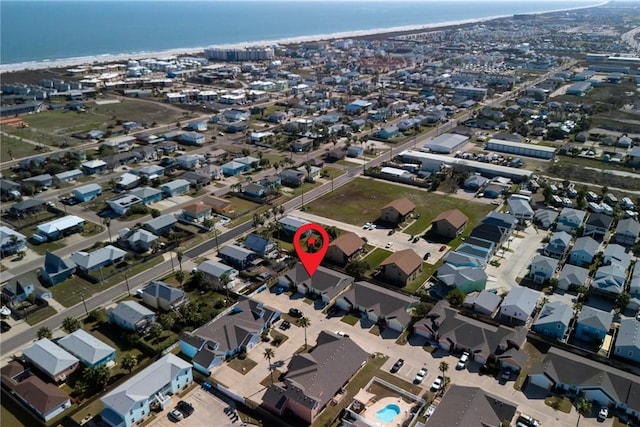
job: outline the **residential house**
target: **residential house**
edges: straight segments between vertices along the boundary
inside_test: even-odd
[[[609,230],[613,222],[613,217],[602,213],[593,213],[589,215],[589,216],[585,224],[584,229],[583,236],[591,236],[595,239],[602,240],[606,234]]]
[[[629,152],[628,165],[631,167],[636,167],[640,166],[640,146],[634,146]]]
[[[37,187],[43,188],[47,188],[53,186],[53,176],[49,174],[44,174],[40,175],[34,176],[22,180],[23,186],[25,183],[29,183]]]
[[[494,184],[489,184],[484,188],[483,193],[483,197],[490,199],[497,199],[501,197],[506,190],[505,189],[502,185]]]
[[[127,172],[119,177],[116,183],[116,191],[124,191],[132,189],[136,187],[140,182],[140,177],[132,173]]]
[[[598,251],[600,245],[596,240],[591,237],[584,236],[577,239],[576,240],[574,245],[570,252],[568,260],[570,264],[582,267],[588,267],[593,261]]]
[[[246,248],[233,244],[232,245],[228,245],[221,248],[218,254],[221,259],[225,262],[241,270],[247,268],[258,256],[256,253]]]
[[[144,333],[156,320],[155,312],[154,313],[140,304],[134,301],[124,301],[119,303],[116,307],[107,311],[109,323],[114,324],[123,329],[140,333]]]
[[[536,211],[534,215],[533,222],[540,228],[547,230],[554,224],[560,214],[557,211],[549,209],[541,209]]]
[[[157,236],[150,232],[143,229],[136,229],[128,236],[127,241],[130,248],[137,252],[144,252],[149,251],[152,247],[154,242],[158,240],[158,236]]]
[[[25,250],[27,246],[27,240],[25,236],[20,233],[13,230],[5,226],[0,226],[0,255],[3,257],[15,254],[20,251]]]
[[[129,151],[133,148],[136,138],[132,136],[126,135],[105,139],[100,146],[108,148],[112,150],[117,153]]]
[[[464,301],[463,305],[471,309],[475,312],[492,318],[496,311],[502,300],[502,297],[493,292],[486,290],[479,291],[468,294]]]
[[[406,249],[395,252],[384,260],[380,265],[380,277],[386,282],[401,287],[405,286],[416,278],[422,271],[423,265],[422,258],[411,249]]]
[[[77,232],[81,232],[83,228],[85,220],[79,217],[72,215],[67,215],[67,216],[53,220],[49,222],[41,224],[37,226],[37,234],[45,237],[47,241],[52,241],[60,239],[66,236]]]
[[[223,277],[225,277],[230,281],[234,280],[239,276],[239,271],[228,265],[215,261],[207,260],[198,265],[198,270],[204,274],[205,281],[212,284],[217,287],[222,287],[224,283]]]
[[[581,227],[584,221],[586,214],[584,211],[571,208],[563,208],[560,213],[557,221],[556,230],[559,231],[571,232],[576,230]]]
[[[257,199],[261,199],[267,196],[268,189],[258,184],[251,183],[243,188],[242,189],[242,193],[247,196]]]
[[[627,360],[640,366],[640,321],[632,318],[621,319],[613,352],[616,356]]]
[[[199,168],[204,159],[203,155],[193,154],[185,154],[172,159],[177,163],[175,163],[178,168],[184,170],[190,171]],[[180,178],[187,179],[182,177]]]
[[[362,252],[366,242],[356,234],[352,232],[345,232],[330,242],[327,252],[324,259],[337,265],[344,266],[352,260],[359,256]]]
[[[173,287],[161,281],[153,281],[140,290],[139,294],[145,304],[155,309],[166,311],[170,311],[174,310],[181,305],[188,301],[185,292],[179,289]]]
[[[606,265],[616,264],[620,266],[624,269],[628,268],[631,262],[631,255],[626,252],[626,248],[620,245],[614,244],[608,244],[603,253],[603,264]]]
[[[73,197],[80,202],[85,202],[90,201],[98,197],[102,192],[102,187],[98,184],[92,183],[79,187],[75,188],[72,192]]]
[[[110,427],[132,427],[142,422],[153,415],[152,407],[157,404],[163,409],[168,407],[171,403],[171,395],[176,395],[187,388],[193,382],[192,366],[188,363],[173,354],[169,353],[102,397],[101,401],[104,407],[100,414],[102,423]]]
[[[278,220],[278,223],[281,229],[287,233],[291,234],[291,235],[295,234],[298,229],[304,225],[309,224],[309,222],[303,219],[289,215]]]
[[[47,251],[45,255],[44,265],[40,270],[40,277],[44,283],[51,285],[55,285],[64,281],[70,278],[76,270],[76,264],[69,258],[65,259],[51,252]]]
[[[211,182],[211,176],[202,172],[200,169],[198,172],[186,171],[181,177],[182,179],[186,179],[195,189],[199,189],[203,187],[208,186]]]
[[[396,225],[401,223],[411,214],[416,210],[416,206],[413,202],[406,198],[401,198],[393,201],[381,208],[381,213],[380,217],[382,220]]]
[[[265,257],[277,248],[276,243],[259,235],[260,234],[253,233],[248,235],[243,244],[246,248],[262,257]]]
[[[364,153],[364,148],[360,145],[350,145],[346,150],[346,156],[352,158],[356,158],[361,157]]]
[[[147,186],[144,187],[136,188],[130,191],[129,190],[129,195],[139,198],[143,204],[147,206],[160,201],[163,199],[163,191]]]
[[[572,240],[572,236],[568,233],[564,231],[560,231],[552,234],[550,237],[549,241],[542,252],[547,256],[560,259],[564,257],[564,255],[568,250]]]
[[[23,358],[26,362],[35,367],[55,383],[60,383],[66,381],[67,377],[79,367],[79,360],[74,356],[48,339],[44,338],[37,341],[33,344],[22,351]]]
[[[278,286],[283,288],[294,289],[298,292],[304,295],[313,295],[319,297],[320,300],[326,304],[333,302],[337,296],[350,287],[353,281],[352,277],[321,266],[317,269],[313,276],[309,276],[306,270],[301,263],[297,263],[294,267],[283,274],[278,281]]]
[[[191,132],[186,132],[180,135],[179,139],[180,143],[187,145],[196,146],[200,146],[204,145],[205,141],[205,135],[198,132],[193,131]]]
[[[99,159],[87,161],[81,163],[81,168],[84,174],[91,175],[100,174],[107,170],[108,166],[106,162]]]
[[[16,360],[12,360],[0,369],[0,379],[2,386],[8,390],[14,398],[18,399],[27,409],[32,411],[41,419],[47,422],[58,416],[71,406],[71,402],[70,397],[55,385],[50,383],[46,383],[37,376],[32,373],[28,367]]]
[[[506,420],[511,421],[516,414],[517,405],[486,391],[479,387],[470,387],[452,384],[447,390],[439,403],[436,410],[428,420],[430,425],[437,426],[462,427],[476,427],[499,426]]]
[[[510,197],[507,201],[508,212],[521,222],[531,221],[534,216],[534,212],[529,202],[526,200],[518,198]]]
[[[71,261],[75,264],[78,269],[86,273],[88,273],[116,263],[124,259],[127,254],[127,252],[112,245],[108,245],[91,252],[85,252],[83,251],[73,252],[70,257]]]
[[[183,354],[192,359],[193,368],[206,375],[210,375],[212,370],[220,365],[230,357],[242,352],[248,352],[261,341],[260,337],[263,331],[273,325],[280,317],[280,312],[255,300],[242,296],[232,308],[203,326],[191,332],[183,332],[180,336],[180,347]]]
[[[174,215],[170,214],[166,214],[152,219],[147,221],[142,224],[142,228],[158,236],[168,235],[167,234],[174,229],[178,221]]]
[[[524,287],[513,287],[504,299],[500,307],[500,316],[503,320],[511,322],[519,322],[526,323],[530,318],[541,297],[541,293]]]
[[[165,175],[165,168],[161,166],[157,165],[147,165],[132,171],[133,174],[140,176],[146,176],[149,180],[153,180]]]
[[[293,356],[289,362],[282,381],[269,386],[262,399],[262,406],[278,416],[282,416],[286,412],[291,412],[306,423],[313,423],[338,392],[344,388],[369,358],[369,354],[347,337],[342,337],[327,331],[321,331],[316,341],[316,345],[310,353],[301,353]]]
[[[627,218],[619,221],[617,227],[613,236],[613,241],[618,244],[627,247],[633,247],[636,243],[640,234],[640,222],[633,218]]]
[[[532,277],[535,283],[541,284],[551,279],[558,268],[560,262],[556,259],[552,258],[541,255],[536,255],[531,262],[529,275]]]
[[[580,267],[573,265],[565,264],[558,277],[558,288],[562,290],[569,290],[576,289],[582,286],[587,286],[588,276],[589,278],[589,269]]]
[[[232,205],[230,201],[220,198],[212,196],[206,196],[201,199],[203,203],[211,207],[214,212],[219,214],[223,214],[227,213],[232,210]]]
[[[640,422],[640,382],[636,376],[597,361],[568,352],[552,346],[545,356],[542,362],[534,364],[528,375],[529,384],[537,386],[555,394],[560,393],[581,396],[597,407],[605,406],[625,414],[635,423]]]
[[[463,233],[469,218],[456,208],[451,210],[442,212],[431,222],[431,231],[439,235],[452,239]]]
[[[307,172],[302,172],[297,170],[291,169],[287,169],[280,172],[280,177],[282,185],[293,187],[297,187],[301,185],[304,181]]]
[[[562,340],[566,332],[573,317],[573,308],[570,306],[560,301],[554,301],[550,302],[547,302],[543,307],[538,317],[534,322],[532,326],[532,330],[543,335],[553,338],[557,340]]]
[[[160,188],[166,197],[171,197],[178,196],[184,194],[188,192],[190,188],[190,182],[184,179],[178,179],[173,181],[166,183],[160,186]]]
[[[473,174],[463,182],[463,187],[473,191],[477,191],[485,186],[489,180],[486,178],[478,174]]]
[[[48,210],[48,205],[44,200],[38,199],[25,199],[15,204],[8,209],[8,213],[11,217],[19,219],[27,217]]]
[[[584,305],[577,319],[575,327],[575,338],[587,342],[594,342],[598,343],[602,342],[609,331],[613,320],[613,313],[601,310]]]
[[[626,269],[619,264],[615,263],[599,267],[596,271],[594,279],[590,287],[591,291],[595,292],[610,298],[615,298],[623,293],[626,279]]]
[[[112,211],[121,216],[126,215],[127,212],[131,207],[144,204],[142,199],[136,195],[129,193],[131,194],[123,194],[116,197],[107,201],[107,205],[111,208]],[[138,190],[135,189],[131,191]]]
[[[15,282],[8,283],[2,287],[1,293],[2,295],[2,301],[7,301],[11,305],[18,305],[29,298],[29,296],[37,294],[36,293],[35,285],[28,280],[20,278],[15,280]]]
[[[212,208],[206,204],[200,203],[193,203],[183,207],[182,214],[183,218],[188,221],[197,222],[202,222],[206,219],[212,217]]]
[[[226,176],[235,176],[240,174],[248,170],[247,165],[236,161],[231,161],[226,163],[221,166],[223,174]]]
[[[398,135],[399,134],[399,130],[397,126],[388,126],[383,128],[379,131],[377,135],[379,138],[387,140],[392,138]]]
[[[411,318],[408,312],[410,305],[419,302],[418,298],[411,296],[406,296],[386,288],[366,282],[355,282],[351,288],[339,296],[336,300],[335,305],[348,312],[353,311],[361,312],[367,319],[375,323],[379,322],[383,322],[385,326],[397,332],[401,332],[409,325]]]
[[[101,341],[83,329],[78,329],[72,333],[63,337],[56,343],[61,347],[80,360],[87,367],[104,365],[115,361],[116,352],[114,348]]]
[[[0,194],[5,197],[9,199],[15,199],[21,197],[21,185],[13,181],[5,179],[0,179]]]

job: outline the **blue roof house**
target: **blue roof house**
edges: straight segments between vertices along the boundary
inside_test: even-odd
[[[236,176],[249,169],[246,164],[235,161],[231,161],[222,165],[222,171],[225,176]]]
[[[100,185],[95,183],[91,183],[77,188],[72,191],[73,197],[80,202],[85,202],[90,201],[98,197],[102,193],[102,189]]]
[[[569,326],[570,321],[573,317],[573,308],[570,306],[560,301],[553,301],[545,304],[542,309],[539,316],[533,324],[532,329],[536,332],[555,339],[559,340],[563,338]]]
[[[159,236],[164,235],[174,229],[178,221],[174,215],[170,214],[166,214],[150,220],[142,224],[142,228],[154,234]]]
[[[25,236],[5,226],[0,226],[0,253],[3,257],[9,255],[14,254],[21,250],[26,249],[27,244],[27,240]]]
[[[135,301],[124,301],[119,303],[116,307],[107,311],[109,323],[114,324],[125,330],[130,330],[136,332],[144,332],[156,319],[155,313]]]
[[[147,186],[133,189],[129,191],[129,194],[137,197],[141,199],[144,205],[149,205],[161,201],[163,198],[163,192],[160,190]]]
[[[225,276],[231,281],[236,279],[239,275],[239,271],[228,265],[215,261],[207,260],[198,265],[198,270],[204,274],[206,281],[216,286],[222,286],[222,277]]]
[[[167,197],[171,197],[181,195],[186,193],[189,191],[190,185],[189,181],[182,179],[179,179],[172,181],[162,185],[160,188]]]
[[[252,233],[245,239],[244,246],[248,249],[262,256],[267,254],[272,251],[277,246],[274,242],[264,238],[256,233]]]
[[[580,227],[585,219],[586,212],[579,210],[571,208],[563,208],[559,215],[556,227],[556,231],[565,231],[570,232]]]
[[[392,138],[398,135],[399,134],[399,130],[397,126],[389,126],[382,129],[378,132],[378,136],[379,138],[387,140]]]
[[[613,319],[613,315],[611,312],[607,312],[588,306],[583,306],[575,326],[575,338],[587,342],[602,342],[602,341],[610,329]]]
[[[103,173],[107,168],[107,163],[102,160],[98,159],[96,160],[87,161],[82,163],[81,164],[82,171],[87,175],[91,175]]]
[[[364,152],[364,148],[360,145],[350,145],[347,149],[346,153],[347,157],[356,158],[362,156]]]
[[[96,270],[102,267],[108,266],[118,262],[124,259],[127,253],[127,252],[111,245],[109,245],[91,252],[78,251],[71,254],[70,258],[77,267],[80,270],[88,273]]]
[[[568,249],[572,239],[572,236],[566,232],[561,231],[552,234],[548,243],[545,247],[543,253],[547,256],[555,258],[562,258]]]
[[[40,278],[46,283],[50,285],[55,285],[64,281],[71,277],[77,268],[71,259],[65,259],[47,251],[44,262],[44,266],[40,270]]]
[[[640,364],[640,321],[630,318],[620,320],[620,325],[614,349],[614,354],[619,357],[629,360],[638,364]]]
[[[236,245],[227,245],[222,248],[219,252],[220,258],[225,262],[241,270],[249,266],[251,262],[257,258],[257,254],[249,249]]]
[[[72,333],[58,340],[57,344],[71,354],[77,358],[86,366],[98,366],[103,365],[115,360],[116,353],[114,348],[108,345],[82,329],[78,329]]]
[[[541,255],[536,255],[532,261],[530,265],[530,276],[533,278],[534,282],[540,284],[552,278],[555,272],[558,267],[559,261],[556,259],[548,257]]]
[[[618,264],[610,264],[599,268],[596,272],[594,279],[591,285],[591,289],[592,291],[611,298],[615,298],[623,293],[626,276],[626,268],[624,268]]]
[[[586,267],[590,265],[598,251],[599,243],[593,238],[584,236],[586,237],[577,238],[569,256],[569,262],[570,264],[582,267]]]

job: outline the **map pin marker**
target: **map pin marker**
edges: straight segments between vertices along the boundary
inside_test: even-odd
[[[328,249],[329,243],[329,236],[325,229],[321,226],[316,224],[310,223],[302,226],[297,230],[294,236],[293,242],[296,252],[309,276],[313,275],[319,266]],[[314,247],[315,251],[309,251],[300,244],[303,239],[306,243],[306,248]],[[310,231],[315,232],[306,237],[304,236]],[[322,240],[320,241],[314,234],[318,234]],[[321,246],[318,248],[318,243]]]

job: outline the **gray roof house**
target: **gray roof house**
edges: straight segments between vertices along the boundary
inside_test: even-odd
[[[640,234],[640,222],[639,222],[633,218],[627,218],[619,221],[615,232],[613,236],[613,241],[618,244],[629,247],[634,246]]]
[[[640,321],[632,318],[621,319],[614,348],[614,354],[619,357],[629,360],[636,364],[640,364]]]
[[[618,264],[611,264],[599,268],[596,272],[594,279],[591,285],[591,290],[610,297],[615,297],[623,293],[626,276],[626,268],[624,268]]]
[[[531,206],[527,200],[512,197],[507,200],[508,211],[517,219],[521,221],[528,221],[533,220],[534,212]]]
[[[560,213],[557,224],[556,229],[558,231],[565,231],[570,232],[576,229],[581,226],[583,222],[587,212],[571,208],[563,208]]]
[[[583,307],[577,319],[575,327],[575,337],[584,341],[601,341],[610,329],[613,318],[613,313],[597,309],[590,306],[583,306]]]
[[[447,390],[434,413],[429,419],[429,425],[438,426],[461,427],[472,427],[499,426],[505,420],[512,420],[516,413],[517,405],[485,391],[479,387],[471,387],[452,384]]]
[[[282,382],[275,383],[269,386],[263,397],[262,406],[279,416],[289,410],[307,423],[313,423],[317,417],[336,394],[360,370],[370,355],[347,337],[342,337],[327,331],[323,331],[318,336],[316,346],[311,352],[294,355],[289,362]]]
[[[626,248],[620,245],[614,244],[609,244],[605,249],[603,253],[603,264],[607,265],[612,264],[616,264],[625,269],[629,267],[631,260],[631,255],[626,252]]]
[[[543,307],[538,317],[534,322],[532,326],[533,330],[544,335],[560,340],[563,338],[573,317],[573,308],[567,304],[560,301],[554,301],[550,302],[547,302]]]
[[[249,249],[239,246],[240,245],[230,244],[232,245],[227,245],[221,248],[218,254],[222,260],[231,265],[241,270],[249,266],[253,260],[259,257],[256,253]]]
[[[573,247],[570,252],[569,257],[567,261],[571,264],[578,266],[585,267],[589,266],[592,262],[598,251],[600,243],[591,237],[584,236],[577,239],[576,240]]]
[[[152,233],[160,236],[165,234],[174,229],[178,221],[174,215],[170,214],[165,214],[147,221],[142,224],[142,228]]]
[[[613,222],[613,217],[602,213],[593,213],[589,215],[589,216],[585,224],[583,236],[591,236],[597,239],[602,239],[609,230]]]
[[[137,332],[145,331],[156,319],[155,313],[154,313],[140,304],[134,301],[124,301],[119,303],[116,307],[107,311],[109,322],[115,324],[121,328]]]
[[[529,275],[533,278],[534,282],[540,284],[552,278],[554,274],[558,267],[559,263],[558,259],[548,257],[541,255],[536,255],[531,262]]]
[[[72,333],[58,340],[58,345],[79,359],[85,366],[97,366],[105,364],[111,361],[115,360],[115,349],[95,337],[82,329],[78,329]]]
[[[152,233],[143,229],[139,229],[134,231],[128,236],[127,241],[130,248],[136,251],[143,252],[150,250],[152,245],[159,237]]]
[[[91,252],[85,252],[81,251],[72,253],[70,257],[77,268],[85,272],[90,272],[115,263],[125,258],[127,252],[111,245],[109,245]]]
[[[48,251],[45,255],[44,265],[40,270],[40,276],[43,281],[44,282],[50,285],[54,285],[62,282],[68,279],[76,270],[76,266],[70,258],[65,259]]]
[[[321,266],[317,270],[314,275],[310,277],[301,263],[297,263],[294,267],[286,272],[279,278],[278,285],[287,288],[292,288],[303,294],[314,294],[320,297],[323,302],[328,304],[351,285],[353,281],[352,277]]]
[[[175,309],[187,301],[186,295],[184,291],[173,287],[161,281],[152,281],[147,286],[140,290],[139,294],[141,297],[144,303],[156,309],[167,311]]]
[[[491,317],[495,313],[502,300],[502,298],[496,293],[485,290],[480,291],[482,292],[475,292],[468,295],[467,296],[464,301],[464,305],[472,309],[476,312]]]
[[[540,209],[535,212],[533,220],[535,224],[536,224],[541,228],[546,230],[550,228],[552,224],[554,224],[560,214],[557,211],[549,209]]]
[[[209,260],[207,260],[198,265],[198,270],[204,274],[206,280],[214,285],[219,286],[223,285],[222,284],[221,278],[226,275],[230,281],[235,279],[239,276],[239,271],[232,267],[220,262]]]
[[[503,301],[500,308],[500,315],[502,319],[513,322],[513,321],[517,321],[525,323],[527,322],[541,297],[541,293],[524,287],[513,287]]]
[[[356,310],[361,311],[367,318],[373,322],[384,321],[386,327],[390,328],[398,332],[402,332],[409,324],[411,317],[407,311],[410,305],[419,302],[418,298],[411,296],[406,296],[385,288],[366,282],[355,282],[351,288],[339,296],[336,301],[336,305],[347,311]]]
[[[572,238],[572,237],[569,233],[562,231],[556,232],[551,235],[549,241],[542,252],[547,256],[555,258],[562,258],[566,252],[569,248]]]
[[[581,286],[586,286],[589,274],[589,270],[586,268],[576,266],[568,264],[565,264],[558,277],[558,288],[564,290],[568,290],[573,288],[577,288]]]
[[[61,382],[65,381],[69,374],[75,371],[79,365],[79,360],[74,356],[48,339],[41,339],[23,350],[23,357],[29,363],[35,366],[42,372],[55,382]]]

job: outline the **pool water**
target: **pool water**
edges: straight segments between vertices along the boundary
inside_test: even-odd
[[[376,412],[376,419],[384,422],[391,423],[396,416],[400,414],[400,409],[398,405],[392,404],[388,404],[382,409]]]

